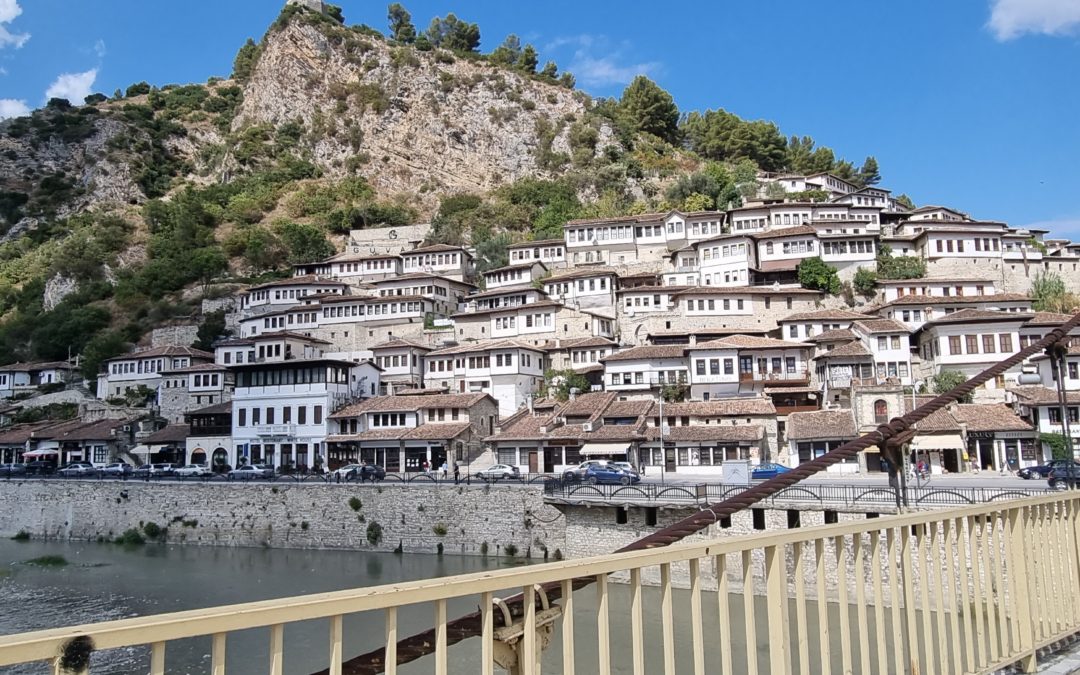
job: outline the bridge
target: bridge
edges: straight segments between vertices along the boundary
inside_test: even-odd
[[[398,673],[398,612],[419,610],[435,621],[429,673],[474,672],[492,675],[499,666],[513,673],[712,673],[989,673],[1010,665],[1034,673],[1040,652],[1080,633],[1080,596],[1073,591],[1080,582],[1080,492],[1073,491],[734,538],[697,540],[668,546],[482,573],[100,623],[0,637],[0,666],[42,661],[58,672],[87,673],[92,652],[148,645],[151,675],[167,673],[170,642],[202,637],[208,646],[210,673],[224,675],[230,636],[242,630],[261,629],[272,675],[283,673],[286,628],[301,621],[322,620],[327,628],[322,673]],[[386,629],[375,638],[386,654],[381,663],[349,665],[355,646],[344,638],[343,623],[360,614],[374,617]],[[448,638],[448,606],[480,607],[475,637],[453,644]],[[500,599],[520,593],[525,599],[517,618]],[[595,588],[575,590],[585,579]]]

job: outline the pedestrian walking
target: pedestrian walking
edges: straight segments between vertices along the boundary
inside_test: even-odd
[[[455,462],[453,469],[454,480],[455,484],[458,484],[460,480],[460,468],[459,463]]]
[[[445,480],[448,474],[448,464],[444,461],[440,467],[442,479]]]

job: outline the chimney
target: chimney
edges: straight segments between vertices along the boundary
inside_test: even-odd
[[[569,390],[569,400],[574,401],[580,392],[579,388],[574,387]]]
[[[534,402],[534,398],[532,394],[529,394],[526,398],[527,405],[530,415],[535,415]]]

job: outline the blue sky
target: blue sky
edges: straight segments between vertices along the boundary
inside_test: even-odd
[[[577,76],[579,87],[594,95],[618,95],[633,75],[644,72],[673,94],[682,111],[722,107],[745,117],[774,120],[786,134],[807,134],[857,163],[870,153],[880,161],[884,187],[909,194],[918,204],[945,203],[977,216],[1017,225],[1038,223],[1080,239],[1080,91],[1076,77],[1080,48],[1080,3],[1076,0],[992,0],[875,2],[838,0],[823,10],[804,2],[769,0],[668,5],[632,0],[602,3],[556,0],[539,3],[425,0],[404,2],[419,27],[450,11],[481,26],[483,52],[491,50],[511,31]],[[154,84],[200,82],[212,75],[228,75],[234,54],[247,36],[259,38],[280,9],[275,0],[188,0],[179,3],[148,0],[0,0],[0,117],[41,105],[49,94],[77,98],[92,90],[108,93],[143,79]],[[385,4],[367,0],[341,0],[348,21],[385,28]]]

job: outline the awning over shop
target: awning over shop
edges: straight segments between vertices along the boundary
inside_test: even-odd
[[[60,451],[51,449],[45,449],[41,450],[37,450],[24,453],[23,456],[25,458],[33,458],[51,456],[58,455]]]
[[[622,443],[586,443],[582,448],[580,452],[580,456],[590,456],[625,455],[628,451],[629,447],[629,443],[624,442]]]
[[[147,456],[151,454],[151,450],[148,446],[144,445],[138,445],[127,451],[131,454],[136,455],[145,455]]]
[[[911,442],[912,450],[953,450],[964,449],[965,446],[963,440],[959,434],[952,433],[950,434],[919,434],[914,437]]]

